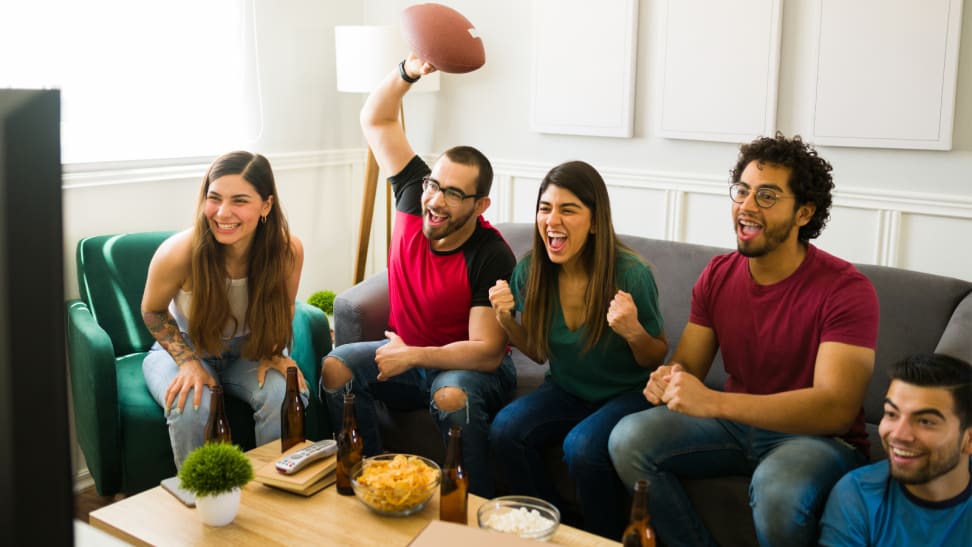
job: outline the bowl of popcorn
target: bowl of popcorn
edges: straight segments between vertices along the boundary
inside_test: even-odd
[[[524,496],[504,496],[489,500],[481,505],[477,512],[478,523],[480,528],[492,531],[512,534],[525,538],[542,541],[547,541],[553,536],[560,522],[560,512],[555,506],[539,498]]]
[[[383,454],[364,459],[352,469],[351,478],[352,487],[357,498],[367,507],[377,513],[388,516],[407,516],[422,510],[426,505],[438,488],[440,479],[440,468],[434,461],[420,456],[404,454]]]

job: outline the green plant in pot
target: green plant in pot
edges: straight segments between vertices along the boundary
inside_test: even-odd
[[[333,316],[333,306],[336,295],[333,291],[327,290],[322,290],[314,293],[308,298],[307,303],[320,309],[330,318]]]
[[[314,293],[307,298],[307,303],[322,310],[325,314],[327,316],[333,339],[333,331],[334,327],[333,312],[334,300],[336,296],[335,292],[328,290],[322,290]]]
[[[206,443],[189,454],[183,463],[179,475],[182,488],[195,494],[197,509],[204,523],[214,526],[222,526],[230,523],[235,517],[239,507],[241,488],[253,479],[254,474],[251,462],[238,446],[227,443]]]

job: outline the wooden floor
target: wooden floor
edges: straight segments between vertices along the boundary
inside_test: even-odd
[[[108,505],[122,498],[122,495],[116,496],[100,496],[97,492],[94,486],[88,488],[79,492],[75,496],[75,518],[84,522],[89,522],[88,515],[91,512]]]

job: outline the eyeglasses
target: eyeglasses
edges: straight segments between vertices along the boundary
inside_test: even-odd
[[[792,198],[792,195],[788,195],[780,194],[768,188],[760,188],[755,191],[755,200],[758,207],[766,209],[773,207],[780,199]],[[729,191],[730,198],[737,203],[744,203],[745,201],[752,192],[750,188],[742,183],[736,182],[730,184]]]
[[[475,199],[484,197],[488,194],[467,194],[455,187],[443,187],[434,179],[430,177],[423,178],[422,187],[425,193],[433,195],[438,192],[442,192],[446,204],[453,207],[459,206],[465,199]]]

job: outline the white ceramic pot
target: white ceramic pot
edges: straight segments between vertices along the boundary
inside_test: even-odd
[[[201,519],[205,524],[218,527],[226,525],[233,521],[239,509],[241,494],[241,488],[235,488],[232,491],[212,496],[196,496],[196,509],[199,514]]]

